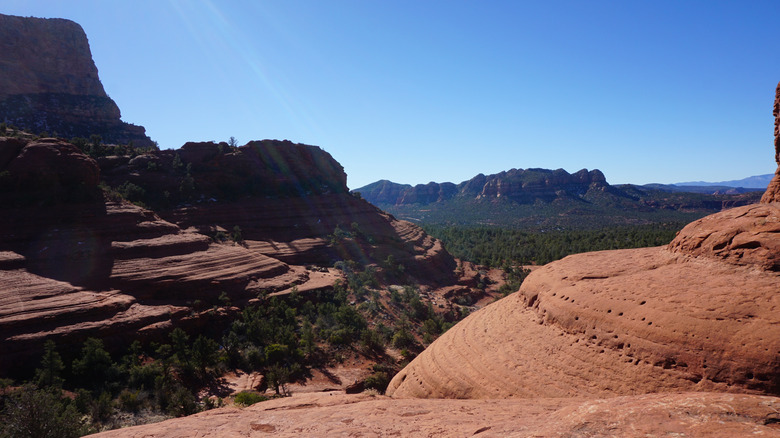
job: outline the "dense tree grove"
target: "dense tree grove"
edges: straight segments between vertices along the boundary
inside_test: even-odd
[[[533,232],[493,227],[466,227],[431,225],[422,225],[426,232],[443,241],[448,249],[455,257],[483,265],[497,267],[507,264],[545,264],[572,254],[593,251],[656,246],[668,244],[685,224],[672,222],[647,225],[613,227],[594,230],[554,230],[543,232]]]
[[[77,436],[119,426],[127,416],[182,416],[223,405],[222,398],[204,397],[200,391],[205,388],[219,386],[221,377],[231,370],[256,371],[265,376],[266,389],[277,396],[289,395],[288,384],[310,378],[312,369],[330,366],[354,354],[360,354],[376,362],[363,387],[383,392],[392,376],[419,352],[467,312],[436,313],[430,303],[426,304],[415,286],[394,287],[383,293],[374,269],[349,261],[336,264],[345,273],[346,281],[335,285],[333,291],[324,291],[304,297],[294,290],[289,295],[277,297],[260,296],[261,302],[243,309],[214,336],[174,328],[163,342],[133,342],[124,352],[110,353],[101,339],[89,338],[78,348],[61,349],[51,339],[45,343],[39,366],[25,380],[0,379],[0,436]],[[241,393],[235,399],[236,403],[246,405],[267,399],[256,393]],[[385,352],[388,347],[397,348],[403,359],[400,363]],[[211,311],[230,308],[230,300],[222,300]],[[388,327],[380,321],[397,321]]]

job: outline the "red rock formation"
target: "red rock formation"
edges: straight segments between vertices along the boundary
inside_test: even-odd
[[[780,393],[780,298],[777,293],[780,277],[774,269],[776,252],[753,248],[752,252],[736,242],[729,253],[724,247],[713,254],[709,242],[688,249],[687,242],[700,242],[699,236],[708,235],[707,229],[694,226],[685,229],[670,247],[598,252],[571,256],[532,272],[518,292],[475,313],[443,335],[393,379],[387,393],[397,397],[492,398],[589,396],[602,397],[664,391],[724,391]],[[770,217],[777,225],[780,209],[768,205],[756,211],[757,207],[742,207],[719,215]],[[777,249],[778,234],[764,233],[764,245]],[[717,218],[709,218],[702,223],[717,222]]]
[[[774,129],[775,143],[775,157],[776,161],[780,166],[780,82],[776,89],[776,97],[774,102],[773,111],[773,115],[775,118]]]
[[[389,436],[570,437],[699,436],[716,437],[759,436],[780,437],[780,427],[777,422],[780,402],[777,398],[745,395],[688,393],[676,394],[660,394],[592,400],[572,399],[496,400],[402,400],[364,394],[352,395],[321,393],[300,395],[259,403],[246,408],[226,407],[159,423],[104,432],[94,436],[104,438],[185,437],[195,435],[206,438],[271,435],[281,437],[318,436]]]
[[[775,159],[778,165],[775,175],[761,200],[762,203],[780,202],[780,84],[779,82],[776,92],[776,96],[773,108],[773,116],[775,117],[774,128],[774,135],[775,139],[774,143],[775,147]]]
[[[531,203],[537,200],[549,202],[563,196],[575,197],[582,196],[590,190],[609,186],[603,174],[598,170],[589,171],[583,169],[571,175],[563,169],[552,170],[542,169],[513,169],[488,176],[480,174],[469,180],[456,185],[450,182],[421,184],[414,186],[396,184],[389,181],[380,181],[357,190],[368,201],[378,205],[398,205],[427,204],[446,201],[458,196],[468,199],[491,199],[507,197],[521,203]]]
[[[29,191],[34,187],[49,191],[65,187],[73,187],[82,186],[90,188],[96,187],[99,181],[99,168],[94,160],[86,156],[76,147],[66,142],[51,138],[45,138],[26,144],[3,168],[10,173],[13,180],[11,189],[18,191]],[[0,138],[1,141],[12,149],[19,144],[19,140],[13,139]]]
[[[175,326],[203,324],[210,316],[195,309],[195,300],[207,307],[219,303],[219,294],[226,293],[233,304],[241,306],[263,293],[287,293],[296,285],[299,291],[328,290],[339,276],[336,272],[320,275],[301,266],[311,264],[332,265],[335,260],[346,259],[375,264],[391,255],[422,283],[453,283],[455,263],[439,242],[408,222],[399,221],[346,192],[346,178],[340,165],[321,149],[287,142],[261,141],[230,151],[212,143],[191,143],[179,151],[158,151],[130,159],[117,157],[100,159],[117,182],[132,177],[150,193],[162,192],[170,178],[178,185],[183,169],[170,169],[177,153],[204,194],[219,196],[230,178],[239,186],[245,182],[263,181],[262,197],[250,191],[229,202],[201,199],[163,211],[164,219],[154,212],[126,202],[107,201],[97,185],[101,173],[96,162],[68,143],[53,139],[30,141],[0,138],[0,272],[0,372],[39,354],[43,341],[51,338],[65,344],[79,342],[89,336],[100,336],[109,345],[131,342],[128,330],[137,332],[139,337],[158,336]],[[219,229],[230,231],[240,226],[245,244],[215,243],[212,238]],[[328,236],[338,227],[355,235],[335,242]],[[283,188],[284,197],[264,194],[272,188]]]
[[[755,204],[748,206],[735,208],[700,219],[686,226],[670,244],[671,251],[693,256],[714,258],[738,265],[755,266],[765,270],[780,271],[780,239],[776,236],[780,235],[780,208],[776,205]]]
[[[671,391],[717,391],[780,394],[780,204],[774,203],[776,194],[771,184],[762,203],[740,207],[714,214],[687,225],[667,247],[598,252],[575,255],[539,268],[529,275],[518,292],[468,317],[441,337],[393,378],[386,393],[395,397],[452,398],[601,397]],[[775,105],[776,119],[780,105],[780,86]]]
[[[4,235],[0,242],[17,250],[0,253],[5,261],[0,263],[0,348],[4,353],[0,371],[7,371],[15,358],[21,364],[25,358],[38,356],[44,339],[57,339],[60,344],[80,342],[88,336],[101,336],[108,344],[129,342],[128,331],[138,332],[138,337],[153,336],[169,331],[173,325],[194,325],[199,316],[191,317],[193,301],[200,300],[207,305],[216,304],[220,293],[225,291],[234,303],[241,304],[255,298],[261,289],[284,289],[305,281],[307,274],[299,270],[293,270],[286,264],[233,243],[215,244],[208,237],[192,231],[186,231],[133,204],[108,202],[102,215],[78,215],[79,205],[64,210],[73,214],[64,222],[56,215],[43,215],[34,208],[4,211],[15,217],[23,216],[31,221],[27,229],[17,221],[15,233]]]
[[[69,20],[10,16],[0,14],[0,63],[3,67],[0,77],[0,122],[4,121],[36,133],[46,131],[70,138],[75,136],[88,137],[92,134],[100,134],[105,141],[125,144],[132,141],[138,146],[153,146],[152,142],[146,135],[143,127],[131,125],[121,122],[119,108],[106,94],[98,77],[98,72],[92,59],[87,38],[81,26]]]

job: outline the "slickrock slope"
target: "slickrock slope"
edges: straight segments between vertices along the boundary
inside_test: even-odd
[[[711,258],[742,266],[754,266],[762,270],[780,271],[780,220],[777,215],[780,207],[776,202],[771,204],[756,204],[749,206],[736,208],[706,217],[687,225],[671,243],[669,247],[672,251],[699,257]]]
[[[120,111],[116,103],[107,96],[98,77],[98,72],[92,59],[87,38],[81,26],[69,20],[11,16],[0,14],[0,120],[32,132],[46,131],[70,138],[78,136],[88,138],[92,134],[100,134],[105,141],[123,144],[133,141],[136,146],[153,146],[152,142],[146,135],[143,127],[128,124],[120,121]]]
[[[410,437],[427,436],[531,437],[638,436],[756,436],[780,437],[779,417],[780,400],[776,398],[744,395],[687,393],[679,394],[655,394],[594,400],[570,399],[498,400],[446,400],[394,399],[364,395],[347,395],[330,393],[301,395],[264,402],[242,409],[233,407],[218,409],[160,423],[109,431],[94,436],[103,438],[188,437],[195,436],[207,438],[245,436],[249,437],[398,436]]]
[[[519,292],[477,312],[446,333],[393,379],[387,392],[396,397],[484,398],[594,396],[624,395],[663,391],[726,391],[780,394],[780,279],[776,262],[780,225],[780,209],[776,204],[742,207],[717,214],[690,225],[666,248],[608,251],[574,255],[536,270],[526,279]],[[722,233],[722,238],[707,229],[708,225]],[[729,226],[748,231],[728,233]]]
[[[573,255],[533,271],[516,293],[473,314],[447,332],[393,378],[386,393],[397,398],[455,398],[604,397],[658,392],[715,391],[780,395],[780,203],[775,202],[771,183],[762,203],[733,208],[692,222],[666,247],[597,252]],[[774,114],[778,117],[780,86]]]

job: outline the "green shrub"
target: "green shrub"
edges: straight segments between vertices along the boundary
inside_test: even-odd
[[[119,395],[118,400],[119,408],[123,410],[123,411],[135,413],[138,412],[143,403],[143,396],[139,390],[133,391],[128,389],[124,389]]]
[[[405,349],[413,346],[416,342],[415,338],[409,331],[404,328],[401,328],[394,334],[391,342],[394,347],[400,349]]]
[[[390,381],[390,378],[388,374],[382,371],[374,373],[368,377],[364,381],[364,387],[367,389],[374,389],[378,391],[383,394],[387,388]]]
[[[117,188],[117,191],[126,199],[133,202],[142,201],[146,194],[145,189],[135,184],[128,181],[125,181],[122,185]]]
[[[0,416],[0,436],[6,437],[43,437],[64,438],[77,437],[89,432],[84,428],[79,419],[78,413],[73,403],[61,397],[59,391],[38,390],[31,386],[27,386],[15,392],[11,397],[6,397],[5,408]]]
[[[249,406],[254,404],[260,402],[268,400],[268,398],[257,393],[248,391],[244,391],[237,394],[234,399],[235,403],[240,405]]]
[[[89,408],[89,412],[94,422],[105,422],[109,420],[113,414],[114,404],[110,394],[107,392],[102,392],[98,398],[92,400],[92,403]]]

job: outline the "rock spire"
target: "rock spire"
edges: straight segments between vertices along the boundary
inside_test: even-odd
[[[773,108],[773,116],[775,117],[774,132],[775,159],[778,165],[775,176],[770,183],[766,191],[761,200],[762,203],[780,202],[780,82],[776,90],[776,95]]]

